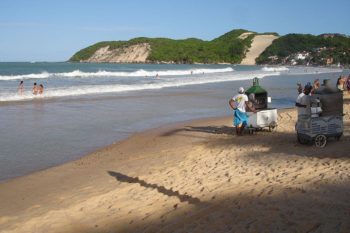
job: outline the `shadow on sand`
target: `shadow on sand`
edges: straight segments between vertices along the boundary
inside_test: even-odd
[[[253,151],[245,153],[245,156],[254,156],[252,157],[276,154],[290,156],[288,155],[298,156],[302,156],[320,158],[350,158],[350,155],[347,149],[350,143],[350,137],[348,132],[350,127],[350,123],[346,122],[344,124],[344,134],[338,142],[335,138],[329,138],[326,147],[322,148],[316,148],[313,143],[305,145],[298,143],[296,133],[294,132],[277,132],[269,132],[265,130],[252,135],[247,133],[241,137],[234,135],[231,137],[226,137],[210,138],[205,144],[209,149],[222,147],[224,148],[231,147],[233,150],[238,147],[242,147],[247,149],[255,147],[263,147],[267,149],[258,153]],[[218,127],[213,129],[212,125],[207,127],[191,127],[184,129],[187,131],[194,131],[203,133],[222,132],[227,132],[227,127],[225,126],[221,129]],[[235,128],[230,128],[232,132]],[[344,150],[339,150],[339,148],[344,148]]]
[[[303,189],[291,187],[283,190],[278,190],[278,187],[271,186],[266,188],[264,195],[258,197],[247,193],[236,195],[228,196],[222,199],[217,199],[206,202],[203,202],[199,205],[184,205],[170,212],[154,209],[153,212],[160,212],[160,217],[152,220],[144,220],[141,215],[139,218],[128,218],[124,216],[125,220],[117,219],[102,230],[94,229],[87,227],[83,233],[104,232],[118,233],[123,232],[198,232],[206,233],[217,232],[235,232],[239,233],[250,232],[269,232],[273,233],[286,232],[349,232],[350,228],[350,223],[348,220],[350,216],[347,194],[350,195],[349,182],[345,182],[342,184],[326,184],[321,186],[316,190]],[[115,173],[111,175],[128,183],[129,178],[121,177]]]
[[[235,129],[234,127],[224,126],[200,126],[196,127],[190,126],[186,126],[188,127],[173,130],[165,133],[161,135],[166,137],[169,136],[170,136],[183,132],[197,131],[200,132],[215,134],[220,134],[233,135],[235,131]]]
[[[201,202],[199,198],[193,198],[192,196],[185,194],[181,194],[177,191],[173,191],[172,189],[167,189],[163,186],[160,186],[156,184],[147,183],[146,181],[142,180],[137,177],[136,178],[125,175],[121,173],[112,171],[108,171],[109,175],[110,175],[116,178],[116,180],[120,182],[133,183],[139,184],[141,186],[148,188],[155,189],[159,192],[170,197],[175,196],[173,197],[177,197],[180,201],[181,202],[187,202],[190,204],[197,204]]]

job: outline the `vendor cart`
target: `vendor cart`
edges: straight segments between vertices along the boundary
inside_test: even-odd
[[[260,86],[258,78],[253,78],[253,86],[251,87],[245,92],[248,96],[249,102],[256,111],[257,112],[247,112],[249,119],[248,123],[247,128],[251,134],[264,128],[268,128],[269,131],[273,131],[277,126],[277,119],[278,117],[276,108],[268,108],[269,99],[267,91]]]
[[[316,147],[325,147],[329,138],[334,138],[338,140],[340,139],[343,133],[343,93],[337,89],[332,87],[329,80],[324,80],[323,86],[316,90],[312,96],[308,96],[308,103],[306,109],[306,114],[298,116],[298,119],[296,125],[297,138],[299,143],[304,144],[309,144],[314,143]]]

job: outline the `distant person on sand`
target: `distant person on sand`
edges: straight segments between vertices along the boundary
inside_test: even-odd
[[[37,95],[39,90],[37,84],[38,83],[34,83],[33,90],[32,88],[32,93],[35,95]]]
[[[319,79],[315,79],[313,84],[312,91],[311,93],[314,94],[315,90],[317,90],[320,86],[320,84]]]
[[[155,77],[156,78],[160,77],[159,76],[158,72]]]
[[[230,106],[234,111],[234,118],[233,123],[236,128],[236,134],[240,136],[243,134],[244,127],[248,125],[248,121],[249,117],[246,113],[246,108],[247,108],[253,112],[255,112],[255,110],[250,108],[248,104],[248,99],[247,95],[244,94],[244,88],[240,87],[238,91],[239,94],[236,95],[229,100],[229,104]]]
[[[337,87],[340,91],[344,91],[344,80],[343,76],[340,76],[337,80],[336,87],[337,85]]]
[[[39,94],[43,94],[44,90],[44,88],[43,84],[40,84],[38,90],[38,91]]]
[[[297,85],[298,89],[297,87],[298,93],[299,94],[301,94],[303,92],[303,88],[300,82],[298,82]]]
[[[23,95],[24,89],[24,81],[22,81],[24,80],[20,81],[20,83],[18,87],[18,93],[21,95]]]
[[[350,75],[349,75],[346,82],[346,85],[347,89],[349,95],[350,93]]]
[[[311,93],[309,94],[313,95],[318,88],[320,88],[321,84],[320,85],[320,81],[317,77],[317,79],[315,79],[313,84],[312,85]],[[307,83],[310,85],[311,85],[311,83]]]
[[[306,109],[309,104],[309,95],[311,92],[312,88],[311,84],[307,83],[309,84],[305,85],[303,92],[299,94],[296,100],[296,102],[295,106],[299,107],[298,108],[298,116],[307,115],[307,111]]]

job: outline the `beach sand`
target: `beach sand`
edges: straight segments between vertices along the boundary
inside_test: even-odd
[[[297,143],[294,127],[296,116],[295,109],[279,111],[279,125],[276,132],[261,131],[251,135],[247,134],[242,137],[234,135],[230,117],[199,120],[164,127],[136,134],[128,139],[97,151],[79,160],[22,177],[0,184],[0,232],[85,232],[89,233],[96,232],[350,232],[350,152],[350,101],[347,97],[344,106],[344,134],[340,141],[330,140],[326,147],[321,149],[308,145],[301,145]]]

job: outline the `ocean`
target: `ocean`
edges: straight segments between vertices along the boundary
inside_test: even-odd
[[[149,64],[94,64],[61,62],[53,63],[40,62],[36,63],[0,63],[0,181],[6,180],[77,159],[97,149],[128,137],[134,133],[176,122],[208,117],[231,116],[232,112],[228,105],[228,101],[237,91],[240,86],[247,88],[252,85],[252,79],[257,76],[260,80],[260,85],[266,89],[272,98],[272,102],[268,107],[284,108],[293,107],[297,92],[296,83],[313,82],[314,79],[331,79],[334,85],[340,74],[349,74],[348,70],[313,67],[275,67],[228,65],[199,65]],[[32,95],[32,87],[35,82],[44,86],[44,93],[40,95]],[[24,92],[20,95],[17,90],[20,81],[24,81]]]

